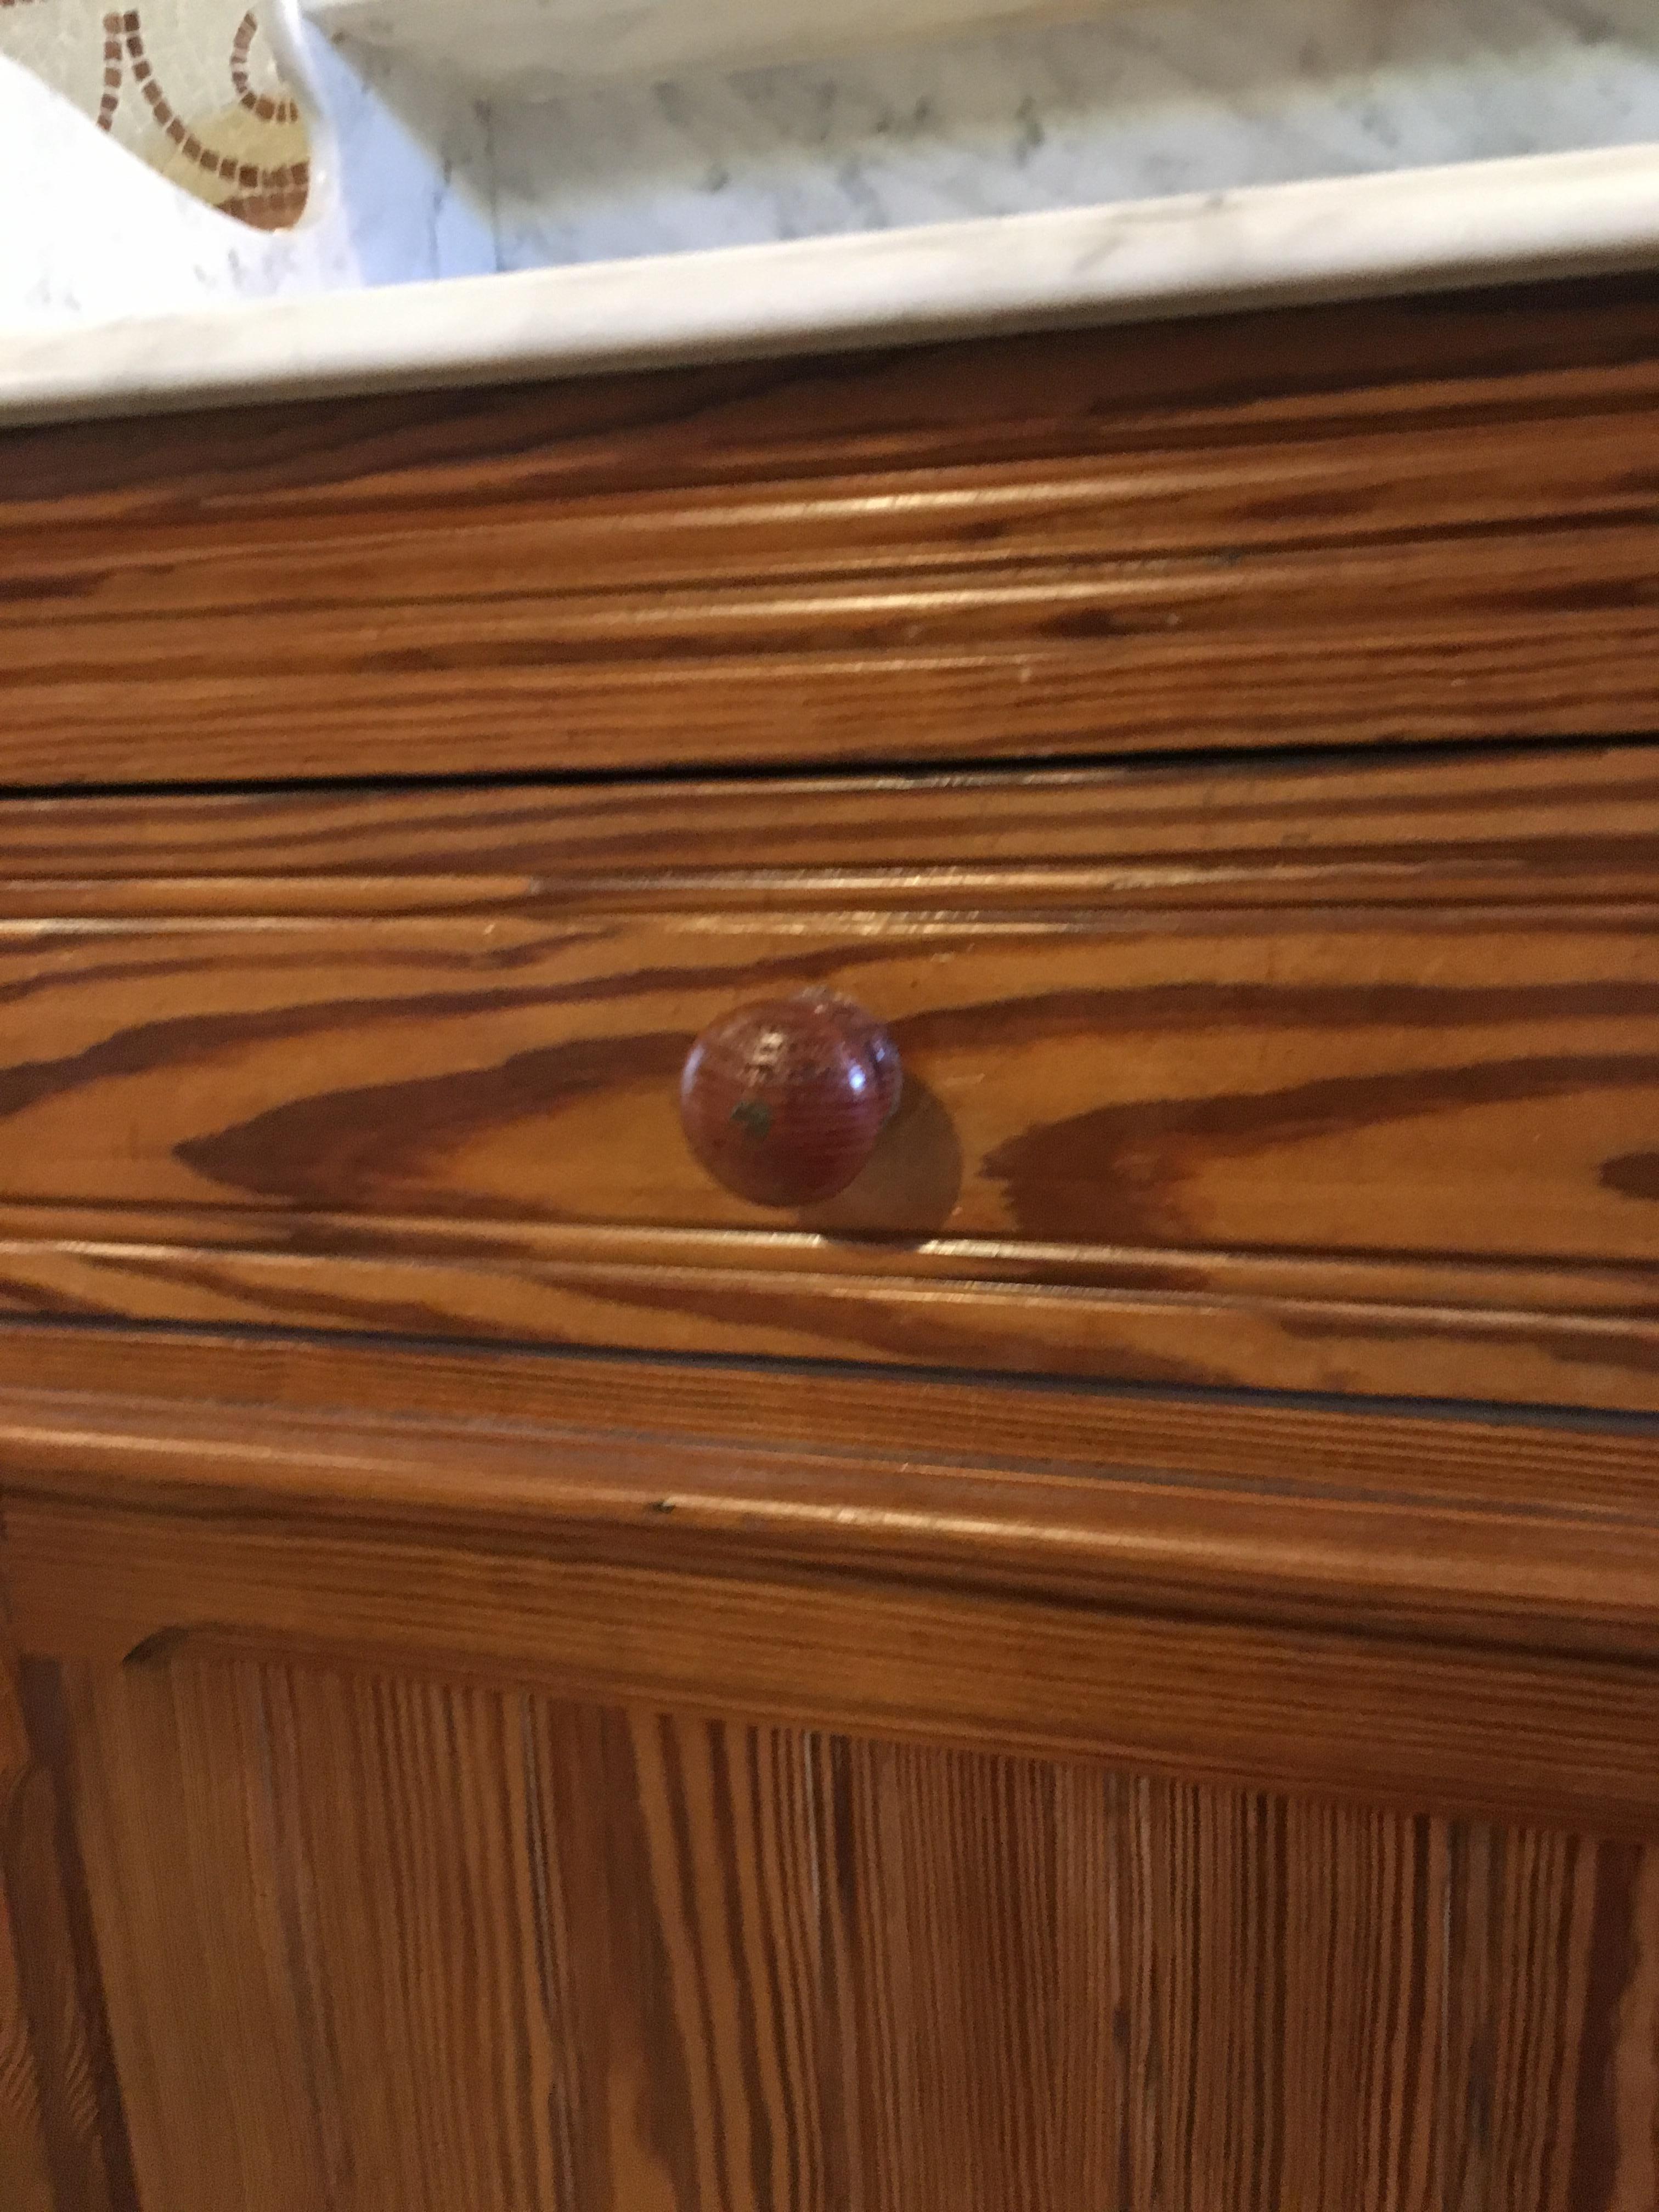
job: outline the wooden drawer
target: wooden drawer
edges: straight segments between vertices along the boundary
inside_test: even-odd
[[[1659,836],[1659,754],[1636,749],[1591,756],[1517,754],[1416,766],[1132,772],[1011,779],[13,805],[0,823],[14,860],[1,961],[6,1296],[14,1308],[344,1327],[1340,1389],[1646,1406],[1655,1401],[1651,1267],[1659,1176],[1659,949],[1651,893]],[[840,1198],[795,1214],[752,1207],[710,1182],[679,1133],[676,1079],[696,1031],[744,1001],[822,982],[854,997],[890,1027],[906,1066],[905,1101],[866,1173]]]
[[[1085,760],[1175,748],[1261,749],[1617,737],[1652,728],[1658,626],[1651,559],[1659,461],[1659,338],[1649,276],[995,339],[849,356],[235,409],[0,432],[0,717],[5,775],[27,785],[524,774]]]

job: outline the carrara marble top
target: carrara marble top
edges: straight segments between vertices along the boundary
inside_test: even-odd
[[[270,300],[146,318],[0,330],[0,419],[21,422],[402,387],[511,381],[581,372],[1158,316],[1659,264],[1659,144],[1644,144],[1240,189],[838,236]]]

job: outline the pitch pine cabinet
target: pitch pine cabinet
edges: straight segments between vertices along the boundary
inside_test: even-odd
[[[1651,284],[1607,282],[600,379],[6,428],[0,441],[0,2203],[28,2212],[1653,2212],[1659,2181],[1659,326]]]

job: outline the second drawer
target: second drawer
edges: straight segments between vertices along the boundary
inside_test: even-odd
[[[1218,1381],[1243,1370],[1298,1386],[1647,1405],[1653,1395],[1649,1289],[1659,1192],[1659,946],[1649,893],[1659,818],[1653,757],[1637,752],[1418,765],[660,790],[17,806],[0,968],[0,1216],[15,1303],[222,1320],[234,1311],[313,1322]],[[734,1008],[819,987],[853,999],[889,1030],[904,1063],[902,1101],[867,1166],[839,1196],[802,1208],[759,1208],[714,1182],[682,1135],[678,1085],[695,1035]]]

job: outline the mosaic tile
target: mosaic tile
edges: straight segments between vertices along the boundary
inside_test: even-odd
[[[118,143],[185,191],[252,226],[269,230],[289,228],[305,210],[312,157],[306,120],[258,15],[241,0],[141,0],[140,5],[112,10],[103,0],[0,0],[0,52],[34,72]]]

